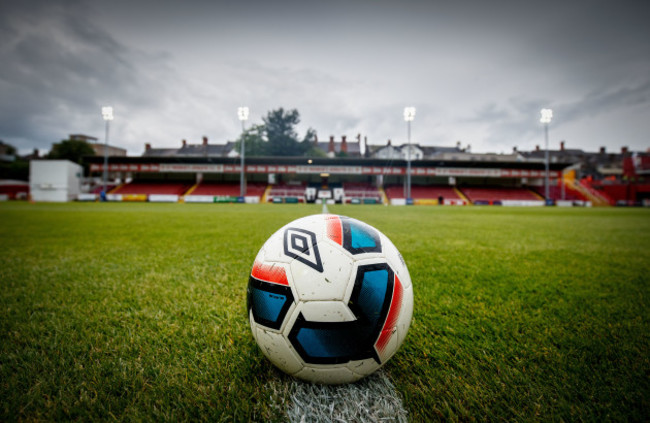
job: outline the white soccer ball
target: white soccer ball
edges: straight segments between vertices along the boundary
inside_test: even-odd
[[[344,216],[321,214],[298,219],[281,228],[266,241],[256,257],[249,280],[248,291],[248,312],[253,336],[265,356],[282,371],[301,379],[319,383],[338,384],[356,381],[370,374],[385,364],[395,353],[404,340],[411,322],[413,306],[413,291],[410,277],[402,256],[388,238],[375,228],[358,220]]]

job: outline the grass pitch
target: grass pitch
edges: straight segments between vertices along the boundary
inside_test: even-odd
[[[293,219],[321,211],[317,205],[69,204],[3,203],[0,212],[0,420],[183,420],[250,421],[284,420],[292,379],[275,370],[258,350],[250,333],[245,307],[247,279],[254,256],[270,234]],[[647,420],[650,412],[650,211],[637,209],[563,209],[553,208],[329,206],[330,211],[368,221],[391,238],[406,260],[414,284],[415,306],[412,327],[402,347],[384,369],[401,394],[412,421],[451,420]]]

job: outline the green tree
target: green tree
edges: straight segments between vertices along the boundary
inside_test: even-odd
[[[21,180],[25,181],[29,180],[29,161],[28,161],[19,158],[12,162],[0,162],[0,179],[10,179]]]
[[[268,143],[265,139],[265,125],[257,124],[245,130],[245,131],[235,143],[235,151],[240,152],[242,147],[240,147],[242,138],[245,140],[245,153],[246,157],[264,156],[268,155]]]
[[[301,143],[301,150],[305,156],[312,157],[327,157],[327,153],[320,149],[313,144],[316,139],[316,132],[311,128],[309,128],[303,139]]]
[[[263,119],[268,147],[267,153],[272,156],[297,156],[304,155],[311,147],[311,143],[316,133],[310,127],[302,141],[299,141],[295,127],[300,121],[300,117],[298,111],[294,109],[286,111],[282,108],[270,111]]]
[[[301,141],[294,127],[301,121],[297,109],[286,111],[282,108],[268,112],[266,116],[262,118],[263,124],[254,125],[246,130],[235,142],[235,150],[239,153],[242,137],[245,141],[245,153],[247,157],[264,156],[298,156],[303,155],[320,156],[322,152],[313,146],[316,134],[310,127]]]
[[[79,164],[83,164],[83,157],[88,156],[94,156],[95,154],[93,149],[87,142],[79,140],[64,140],[57,144],[53,144],[52,149],[46,158],[53,159],[65,159]]]
[[[16,149],[13,145],[9,144],[6,143],[1,140],[0,141],[0,152],[4,152],[3,154],[10,155],[14,155],[18,154]]]

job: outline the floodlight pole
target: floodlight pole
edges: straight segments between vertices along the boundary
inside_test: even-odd
[[[415,107],[406,107],[404,110],[404,118],[407,123],[407,181],[405,190],[404,194],[407,200],[411,197],[411,122],[413,121],[415,114]]]
[[[240,150],[240,196],[244,197],[246,193],[245,178],[245,173],[244,169],[245,163],[245,121],[248,119],[249,111],[248,107],[238,107],[238,118],[240,119],[242,126],[242,132]]]
[[[545,129],[545,196],[548,200],[550,194],[549,183],[549,157],[548,134],[548,123],[545,123],[544,127]]]
[[[549,158],[548,135],[548,126],[551,121],[553,114],[551,109],[542,109],[540,122],[544,124],[545,134],[545,197],[547,202],[550,196],[549,187]]]
[[[407,150],[407,198],[411,198],[411,123],[410,119],[407,123],[407,141],[408,145]]]
[[[108,149],[109,129],[109,125],[111,120],[113,120],[113,108],[109,106],[105,107],[102,107],[102,116],[105,121],[105,143],[104,154],[103,177],[103,190],[105,196],[107,192],[108,164]]]

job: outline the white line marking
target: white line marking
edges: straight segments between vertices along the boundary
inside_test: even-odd
[[[298,381],[294,381],[291,388],[292,394],[286,411],[289,422],[294,423],[358,422],[368,423],[383,422],[407,422],[407,412],[403,406],[401,398],[384,372],[380,370],[356,383],[341,385],[321,385]]]

